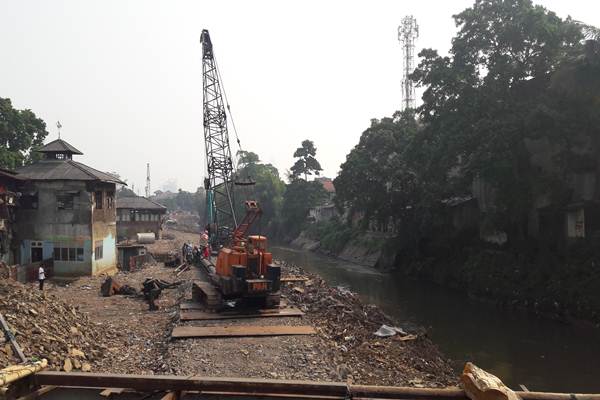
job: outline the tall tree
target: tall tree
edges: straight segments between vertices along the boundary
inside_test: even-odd
[[[313,142],[307,139],[302,142],[300,147],[294,152],[294,158],[298,158],[290,170],[292,179],[297,179],[304,174],[304,180],[307,181],[307,175],[319,175],[322,169],[320,164],[315,157],[316,155],[316,149]]]
[[[18,110],[13,107],[10,99],[6,98],[0,98],[0,167],[14,169],[25,164],[33,161],[40,156],[31,150],[41,146],[48,133],[45,122],[39,118],[29,109],[22,110]]]
[[[521,239],[525,235],[528,213],[536,195],[548,179],[553,179],[531,165],[527,142],[555,133],[543,130],[537,115],[544,102],[552,74],[567,55],[578,49],[582,37],[581,28],[569,19],[563,21],[553,13],[540,6],[534,6],[530,0],[476,0],[474,5],[454,17],[459,30],[453,41],[449,57],[440,57],[435,50],[426,49],[419,54],[423,58],[412,77],[425,88],[420,114],[427,127],[423,135],[427,137],[437,163],[434,167],[447,171],[458,170],[463,178],[464,191],[476,176],[496,187],[499,221],[504,229]]]

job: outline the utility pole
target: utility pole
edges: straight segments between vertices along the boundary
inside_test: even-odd
[[[146,198],[149,198],[150,196],[151,186],[150,169],[150,165],[151,164],[147,163],[147,173],[145,190]]]
[[[398,28],[398,39],[402,47],[403,57],[402,99],[402,111],[416,108],[416,100],[414,84],[412,80],[409,77],[415,69],[414,62],[415,41],[419,35],[419,28],[416,19],[411,15],[410,15],[403,18],[399,27]]]

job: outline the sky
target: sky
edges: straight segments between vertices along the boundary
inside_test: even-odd
[[[262,161],[275,164],[283,178],[293,162],[293,152],[305,138],[314,141],[324,176],[335,177],[348,152],[354,147],[372,119],[391,115],[401,107],[401,49],[396,32],[403,15],[414,15],[421,29],[416,48],[434,48],[446,55],[456,30],[452,16],[470,6],[473,0],[269,1],[164,1],[0,0],[0,97],[10,98],[17,109],[29,108],[48,123],[48,142],[57,138],[56,120],[62,122],[61,137],[85,153],[76,160],[103,171],[115,171],[142,195],[146,176],[146,164],[150,162],[152,189],[193,190],[202,185],[205,172],[202,107],[201,47],[198,39],[203,28],[209,30],[242,149],[258,153]],[[570,15],[575,19],[600,27],[600,2],[596,0],[537,0],[563,18]]]

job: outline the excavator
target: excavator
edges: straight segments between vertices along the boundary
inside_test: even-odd
[[[208,277],[208,281],[195,281],[193,285],[192,296],[195,301],[203,301],[210,309],[222,309],[225,301],[235,300],[266,308],[278,307],[280,300],[280,267],[273,263],[273,258],[267,247],[267,238],[262,235],[249,235],[252,227],[261,217],[262,211],[256,200],[244,200],[245,214],[239,224],[236,216],[235,187],[239,185],[251,186],[252,182],[235,182],[237,176],[231,153],[227,120],[227,114],[230,110],[225,92],[222,88],[220,73],[214,56],[213,46],[208,30],[203,30],[201,35],[203,80],[203,119],[207,174],[204,183],[206,194],[206,218],[209,235],[209,243],[213,256],[199,260]]]

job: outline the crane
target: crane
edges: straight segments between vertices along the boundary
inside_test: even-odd
[[[213,46],[208,30],[203,30],[200,39],[202,47],[203,97],[203,119],[207,174],[204,182],[207,198],[206,204],[207,220],[210,228],[209,237],[212,248],[218,251],[215,266],[212,262],[211,257],[202,259],[200,263],[205,267],[210,279],[210,286],[205,282],[194,282],[192,293],[194,300],[205,301],[209,308],[221,309],[224,300],[242,300],[268,307],[277,307],[280,300],[280,266],[273,264],[272,255],[267,249],[267,237],[259,235],[249,235],[251,225],[261,217],[262,211],[258,203],[253,200],[243,201],[247,212],[239,224],[236,218],[234,192],[236,173],[231,153],[227,123],[226,96],[221,86],[219,70],[214,56]],[[241,186],[249,184],[240,182]]]
[[[209,228],[209,236],[214,247],[225,244],[231,237],[237,226],[233,186],[234,186],[234,166],[231,153],[227,123],[227,114],[224,104],[218,69],[214,56],[213,47],[208,30],[204,29],[201,34],[200,41],[202,45],[203,106],[203,122],[207,169],[207,176],[204,181],[204,185],[206,192],[206,217]]]

